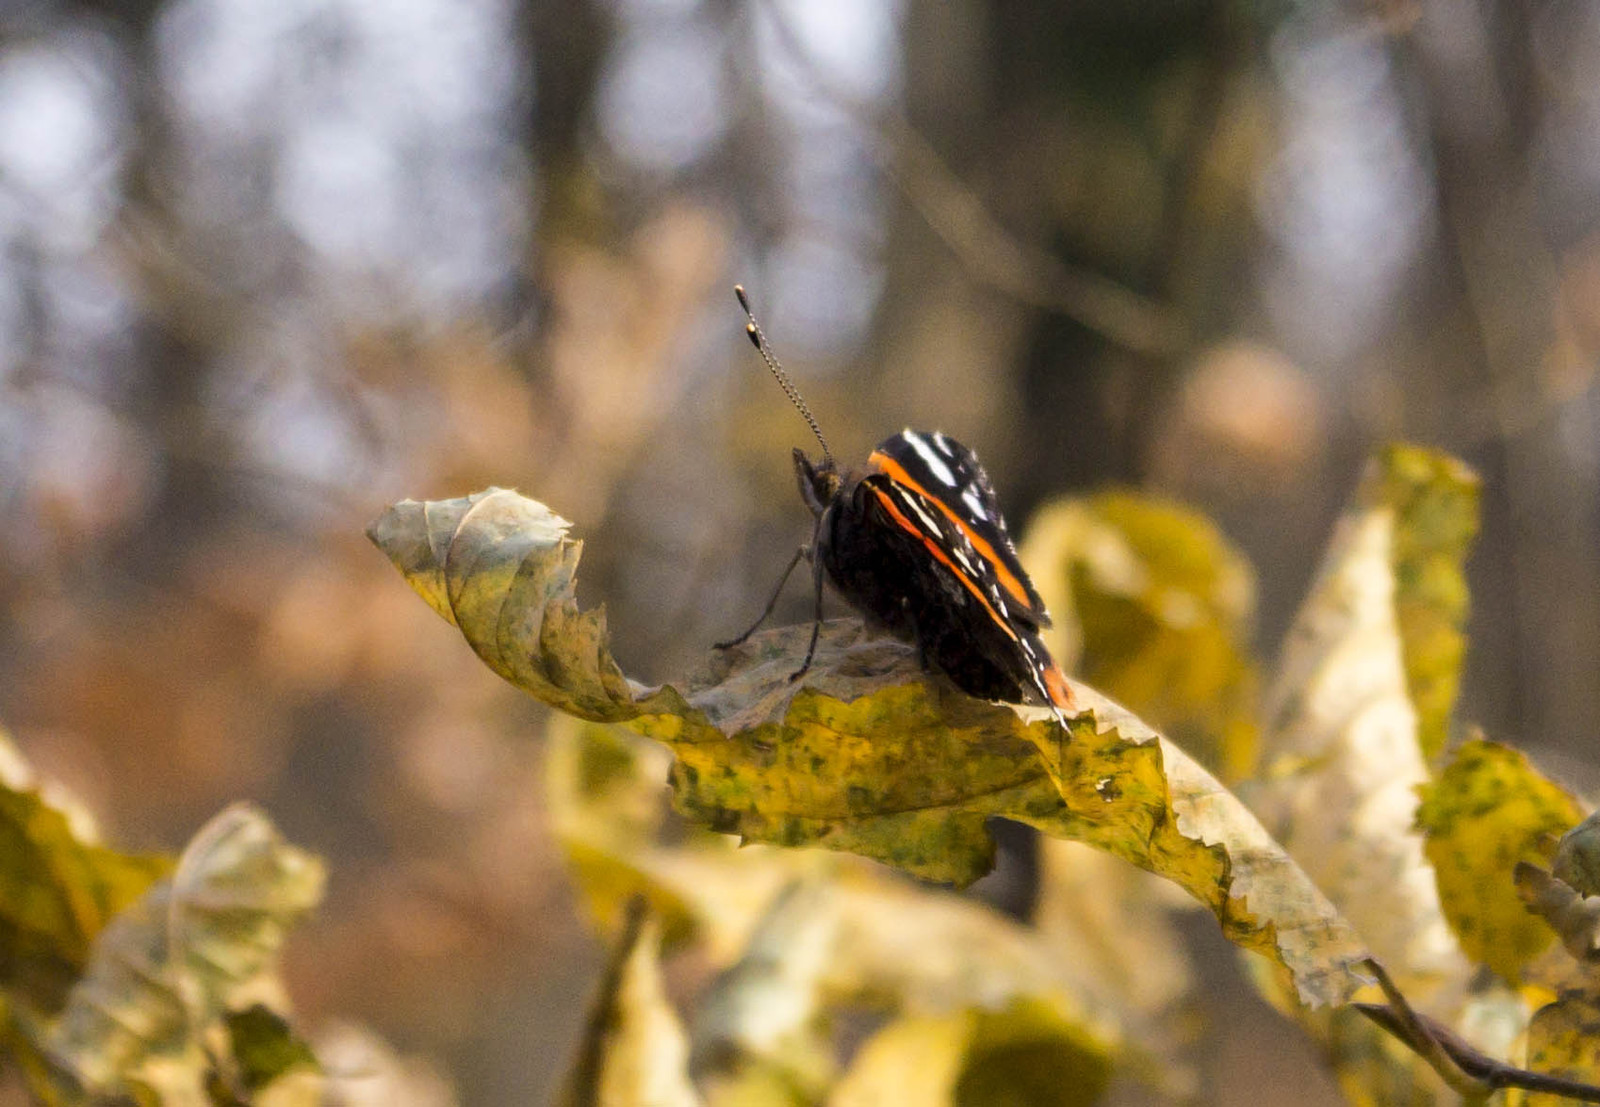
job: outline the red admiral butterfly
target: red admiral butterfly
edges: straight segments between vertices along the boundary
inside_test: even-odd
[[[721,650],[744,642],[771,614],[786,582],[802,558],[811,561],[816,604],[811,639],[803,664],[790,678],[797,681],[811,666],[821,625],[824,572],[844,598],[872,623],[917,646],[923,665],[934,665],[964,691],[982,699],[1050,706],[1060,722],[1075,705],[1071,689],[1038,633],[1051,625],[1048,613],[1018,559],[989,479],[971,450],[943,434],[906,430],[882,442],[869,456],[866,467],[841,472],[812,413],[770,350],[742,286],[734,289],[747,318],[746,333],[823,448],[816,464],[799,447],[793,451],[799,491],[815,518],[811,543],[797,550],[760,618],[744,634],[715,646]]]

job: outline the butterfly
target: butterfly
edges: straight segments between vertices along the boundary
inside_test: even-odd
[[[793,457],[800,494],[813,516],[812,540],[797,550],[761,616],[745,633],[715,645],[722,650],[743,643],[771,614],[791,574],[803,559],[812,565],[815,611],[810,642],[802,665],[789,679],[798,681],[812,665],[820,629],[825,578],[871,624],[915,645],[923,665],[940,671],[965,692],[981,699],[1049,706],[1063,726],[1075,703],[1071,687],[1040,637],[1052,622],[1043,602],[1018,559],[992,484],[972,450],[944,434],[906,429],[878,444],[862,467],[841,470],[808,406],[779,364],[753,314],[743,287],[734,289],[747,318],[746,333],[782,389],[807,422],[823,450],[818,462],[796,447]]]

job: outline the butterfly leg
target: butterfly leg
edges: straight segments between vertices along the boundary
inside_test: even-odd
[[[815,602],[813,626],[809,644],[803,663],[788,679],[792,682],[797,681],[811,668],[823,618],[823,561],[820,557],[813,557],[813,569]]]
[[[910,602],[908,597],[901,597],[901,605],[903,613],[910,630],[910,637],[915,643],[919,669],[924,673],[932,671],[933,667],[926,643],[918,628],[914,609]]]
[[[728,649],[743,643],[770,617],[790,576],[803,557],[809,556],[810,548],[802,545],[796,552],[782,575],[765,608],[759,617],[746,631],[734,638],[714,643],[713,648],[719,650]]]

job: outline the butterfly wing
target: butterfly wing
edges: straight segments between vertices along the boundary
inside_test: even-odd
[[[1018,559],[992,484],[973,451],[944,434],[906,430],[880,443],[868,459],[872,469],[887,476],[896,485],[920,496],[941,519],[940,530],[954,527],[981,564],[975,574],[996,584],[1003,612],[1011,618],[1034,627],[1050,627],[1051,620],[1043,602]]]
[[[1011,593],[995,569],[995,563],[975,549],[967,529],[941,510],[937,501],[879,472],[860,481],[861,529],[853,531],[859,544],[846,564],[829,568],[850,597],[890,626],[910,631],[925,655],[966,691],[983,698],[1050,705],[1060,712],[1075,705],[1070,687],[1039,635],[1037,624],[1011,615]],[[871,575],[888,561],[894,564],[883,577]],[[885,587],[891,577],[898,588]]]

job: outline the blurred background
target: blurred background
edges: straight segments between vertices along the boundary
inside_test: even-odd
[[[1122,483],[1168,493],[1215,516],[1259,568],[1260,645],[1271,655],[1370,447],[1398,435],[1458,452],[1485,476],[1485,529],[1472,565],[1473,637],[1462,712],[1581,788],[1600,787],[1600,433],[1600,7],[1586,1],[1028,4],[992,0],[4,0],[0,13],[0,715],[36,764],[80,793],[120,846],[174,849],[229,799],[251,797],[332,866],[329,902],[294,942],[289,983],[305,1020],[349,1015],[441,1063],[466,1104],[539,1102],[565,1067],[600,960],[541,814],[541,709],[495,679],[366,542],[361,530],[388,502],[514,485],[574,520],[586,544],[582,592],[608,606],[618,654],[636,677],[672,679],[753,616],[807,526],[788,460],[807,432],[747,346],[729,286],[740,280],[841,458],[855,459],[904,425],[946,430],[980,452],[1016,530],[1046,498]],[[805,619],[805,589],[793,588],[780,614]]]

